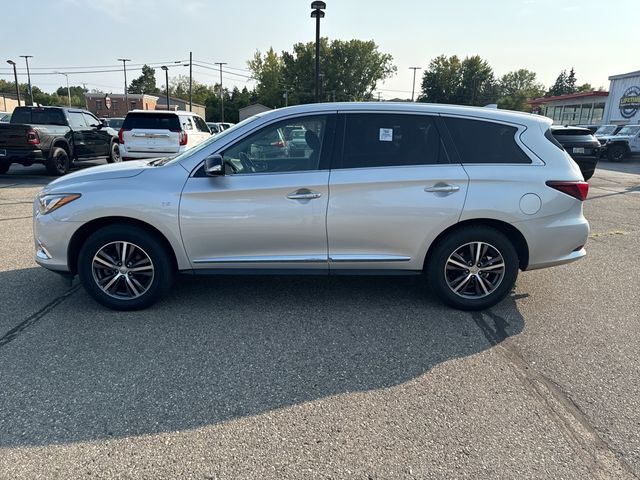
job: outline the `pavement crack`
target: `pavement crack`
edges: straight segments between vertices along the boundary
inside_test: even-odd
[[[640,479],[620,453],[615,450],[604,441],[583,412],[557,384],[532,367],[509,342],[504,342],[509,336],[505,328],[509,325],[506,320],[489,309],[482,312],[472,312],[472,318],[487,340],[508,362],[526,389],[550,413],[550,417],[565,434],[573,449],[582,459],[594,478],[603,480],[612,478],[623,479]]]
[[[32,218],[32,215],[27,216],[19,217],[1,218],[0,221],[18,220],[21,219],[28,219]]]
[[[80,288],[80,285],[75,285],[58,297],[30,316],[5,334],[0,339],[0,348],[3,347],[18,337],[18,336],[29,328],[33,326],[48,313],[63,302]]]

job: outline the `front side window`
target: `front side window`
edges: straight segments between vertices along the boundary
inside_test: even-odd
[[[100,124],[101,122],[94,117],[94,116],[84,113],[83,112],[84,119],[87,126],[96,126]]]
[[[427,165],[442,163],[447,163],[440,136],[433,117],[424,115],[394,114],[347,114],[341,168],[391,167],[396,166]],[[294,129],[293,135],[299,135]]]
[[[270,125],[246,137],[223,152],[227,174],[270,173],[279,173],[318,170],[327,128],[327,116],[322,115],[299,118]],[[304,137],[299,137],[295,140],[286,140],[284,132],[293,125],[304,132]]]
[[[85,129],[87,126],[86,122],[82,113],[76,112],[69,112],[69,125],[74,129]]]
[[[480,120],[450,117],[443,117],[447,128],[451,134],[454,143],[463,164],[476,164],[480,163],[489,164],[501,163],[506,164],[531,164],[531,160],[519,147],[515,140],[518,129],[514,126]]]

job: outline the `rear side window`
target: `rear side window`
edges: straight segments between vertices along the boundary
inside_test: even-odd
[[[55,109],[40,109],[16,108],[11,118],[11,123],[18,124],[30,124],[53,125],[67,125],[62,111]]]
[[[356,168],[423,165],[442,163],[447,163],[440,136],[433,117],[422,115],[392,114],[346,114],[346,120],[342,161],[341,168]]]
[[[520,149],[515,140],[517,128],[509,125],[484,121],[450,117],[443,117],[446,125],[452,137],[463,164],[494,163],[515,164],[531,164],[531,159]]]
[[[180,131],[181,129],[180,121],[177,115],[169,113],[128,113],[124,121],[122,127],[125,130],[140,129],[163,130],[169,130]]]

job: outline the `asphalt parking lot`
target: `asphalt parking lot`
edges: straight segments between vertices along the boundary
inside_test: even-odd
[[[640,159],[621,164],[600,163],[584,209],[592,227],[586,260],[556,268],[522,273],[512,295],[496,307],[481,313],[464,313],[440,306],[418,278],[229,277],[205,279],[181,278],[170,297],[144,312],[112,312],[94,303],[76,282],[71,286],[34,263],[31,230],[31,202],[38,190],[50,180],[41,169],[13,167],[0,183],[0,479],[145,478],[237,479],[242,478],[338,478],[361,479],[418,478],[482,478],[617,479],[640,478],[640,254]]]

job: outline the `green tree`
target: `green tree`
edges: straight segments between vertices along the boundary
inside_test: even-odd
[[[260,51],[256,51],[252,60],[247,62],[248,67],[257,81],[256,92],[258,97],[258,101],[266,106],[277,108],[284,105],[283,92],[283,59],[270,47],[266,54],[262,55]]]
[[[441,55],[432,60],[423,75],[422,84],[422,92],[419,98],[420,102],[472,105],[484,105],[495,102],[498,96],[498,84],[495,79],[493,71],[488,62],[477,56],[467,57],[462,61],[455,55],[449,57]]]
[[[131,82],[128,88],[128,93],[137,94],[156,94],[160,92],[156,85],[155,71],[156,70],[146,65],[142,66],[142,72],[141,76],[131,81]]]
[[[544,86],[536,81],[536,73],[526,69],[521,69],[507,73],[499,79],[499,88],[500,96],[497,103],[500,108],[521,111],[531,111],[527,102],[532,99],[542,97],[545,92]]]
[[[581,91],[577,85],[577,81],[574,69],[572,67],[568,75],[566,70],[562,70],[556,80],[554,84],[550,87],[545,96],[553,96],[564,95],[574,93]],[[588,84],[584,84],[583,86],[590,85]]]

